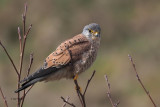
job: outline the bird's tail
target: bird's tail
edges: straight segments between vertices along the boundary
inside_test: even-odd
[[[19,93],[17,92],[21,91],[34,84],[37,82],[42,81],[49,75],[52,73],[53,73],[58,69],[54,67],[49,67],[51,68],[45,69],[41,68],[23,80],[19,82],[22,83],[23,83],[20,88],[15,91],[15,93]]]
[[[44,78],[39,78],[26,82],[23,84],[22,85],[20,88],[15,91],[15,93],[17,93],[25,89],[39,81],[40,81]]]

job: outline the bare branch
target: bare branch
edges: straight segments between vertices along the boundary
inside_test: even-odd
[[[68,95],[67,98],[64,100],[67,101],[68,103],[68,101],[70,98]],[[63,107],[65,107],[67,103],[65,102],[64,103],[62,106]]]
[[[21,34],[20,34],[20,27],[18,27],[18,35],[19,35],[20,55],[22,53],[22,38],[21,38]],[[21,55],[20,56],[21,56]]]
[[[27,4],[26,2],[24,6],[25,8],[24,13],[22,15],[23,27],[23,35],[25,35],[26,25],[26,18],[27,8]]]
[[[61,98],[64,102],[73,107],[77,107],[72,103],[70,103],[66,100],[64,100],[66,99],[61,96]],[[63,105],[63,107],[64,107],[64,106]]]
[[[77,80],[75,78],[74,81],[76,88],[77,94],[82,105],[83,107],[87,106],[85,104],[85,101],[81,92],[80,87]]]
[[[24,38],[23,43],[23,48],[21,45],[22,48],[20,54],[20,66],[19,71],[18,84],[17,88],[18,88],[19,90],[20,86],[21,75],[23,62],[24,54],[25,46],[27,37],[31,29],[32,25],[29,26],[27,33],[25,32],[26,24],[25,25],[26,21],[26,17],[27,7],[27,2],[25,5],[25,9],[23,14],[22,14],[23,28],[23,40]],[[20,100],[20,92],[18,92],[18,101],[17,106],[20,105],[21,101]],[[24,94],[25,96],[25,91]]]
[[[128,54],[129,60],[130,60],[133,67],[134,71],[136,74],[136,76],[140,84],[144,90],[147,95],[154,106],[155,107],[157,107],[149,92],[149,90],[148,92],[141,80],[136,69],[135,65],[131,56],[129,55]]]
[[[76,88],[77,94],[81,103],[83,107],[86,107],[85,95],[89,85],[91,81],[94,76],[96,71],[94,70],[90,78],[91,79],[88,79],[87,85],[86,85],[84,93],[82,95],[80,87],[78,83],[77,79],[74,79],[74,81]]]
[[[9,59],[13,66],[18,76],[19,76],[18,70],[17,69],[13,61],[5,47],[1,42],[0,40],[0,44],[4,50]]]
[[[24,102],[25,98],[28,93],[33,87],[35,85],[30,86],[30,88],[26,91],[25,89],[23,95],[21,98],[22,99],[21,103],[21,107],[23,107]]]
[[[117,107],[120,102],[118,99],[117,103],[115,103],[113,102],[110,89],[111,89],[110,86],[110,85],[107,75],[104,75],[108,88],[107,95],[109,99],[112,106],[113,107]]]
[[[26,34],[22,36],[24,36],[24,39],[23,43],[22,52],[20,58],[20,67],[19,72],[21,76],[22,67],[23,63],[23,59],[25,47],[27,36],[29,33],[31,29],[32,25],[30,25],[28,30]]]
[[[90,82],[95,74],[96,71],[94,70],[90,78],[87,83],[85,90],[83,94],[84,97],[85,95],[85,94],[89,85]]]
[[[8,107],[8,104],[5,96],[4,95],[2,90],[0,86],[0,92],[4,101],[6,107]]]
[[[27,76],[28,76],[30,72],[32,64],[33,64],[33,53],[31,53],[30,56],[30,62],[29,67],[27,73],[26,77]]]
[[[34,53],[30,54],[30,60],[29,67],[27,72],[26,77],[29,75],[33,61],[33,54]],[[22,99],[21,107],[23,106],[24,100],[27,94],[31,89],[33,86],[33,84],[27,91],[27,93],[25,89],[23,92],[23,95],[21,99]]]

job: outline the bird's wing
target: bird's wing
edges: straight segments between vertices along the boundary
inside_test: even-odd
[[[47,57],[44,63],[44,67],[42,68],[46,69],[50,67],[54,67],[58,68],[67,64],[73,61],[73,62],[81,58],[81,55],[90,48],[91,44],[85,36],[81,34],[80,34],[76,36],[74,36],[74,37],[70,39],[65,41],[58,46],[56,50]]]

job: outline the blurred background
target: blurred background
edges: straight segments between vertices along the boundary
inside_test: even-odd
[[[83,91],[88,79],[91,75],[93,70],[97,71],[92,81],[91,82],[86,94],[86,102],[89,107],[112,107],[107,96],[107,88],[104,76],[106,74],[108,75],[111,86],[111,92],[115,101],[119,98],[120,102],[119,107],[151,107],[152,105],[148,97],[143,90],[137,80],[131,64],[128,58],[128,53],[132,56],[136,64],[137,70],[144,84],[150,93],[157,105],[160,105],[160,65],[160,0],[84,0],[27,0],[0,0],[0,39],[7,49],[14,61],[17,67],[19,68],[19,43],[17,31],[18,26],[22,27],[21,15],[24,10],[24,3],[28,2],[27,25],[34,24],[27,39],[27,41],[24,59],[23,76],[25,76],[29,63],[29,57],[30,53],[34,53],[34,61],[31,72],[33,72],[42,65],[45,58],[63,41],[77,34],[82,32],[83,27],[88,24],[94,22],[99,23],[102,29],[101,38],[101,44],[97,59],[93,66],[86,72],[80,75],[78,79],[79,83]],[[60,97],[65,97],[70,96],[70,102],[74,103],[75,105],[80,106],[73,80],[62,79],[58,81],[49,82],[45,84],[43,82],[35,85],[27,96],[23,107],[58,107],[62,106],[63,102]],[[17,87],[16,80],[17,82],[17,76],[8,58],[0,46],[0,85],[2,88],[10,106],[16,105],[16,100],[12,100],[18,96],[14,92]],[[0,107],[5,106],[0,95],[0,97]]]

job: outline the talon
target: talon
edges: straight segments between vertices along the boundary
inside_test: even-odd
[[[78,76],[78,74],[76,74],[73,79],[76,80],[77,80]]]

